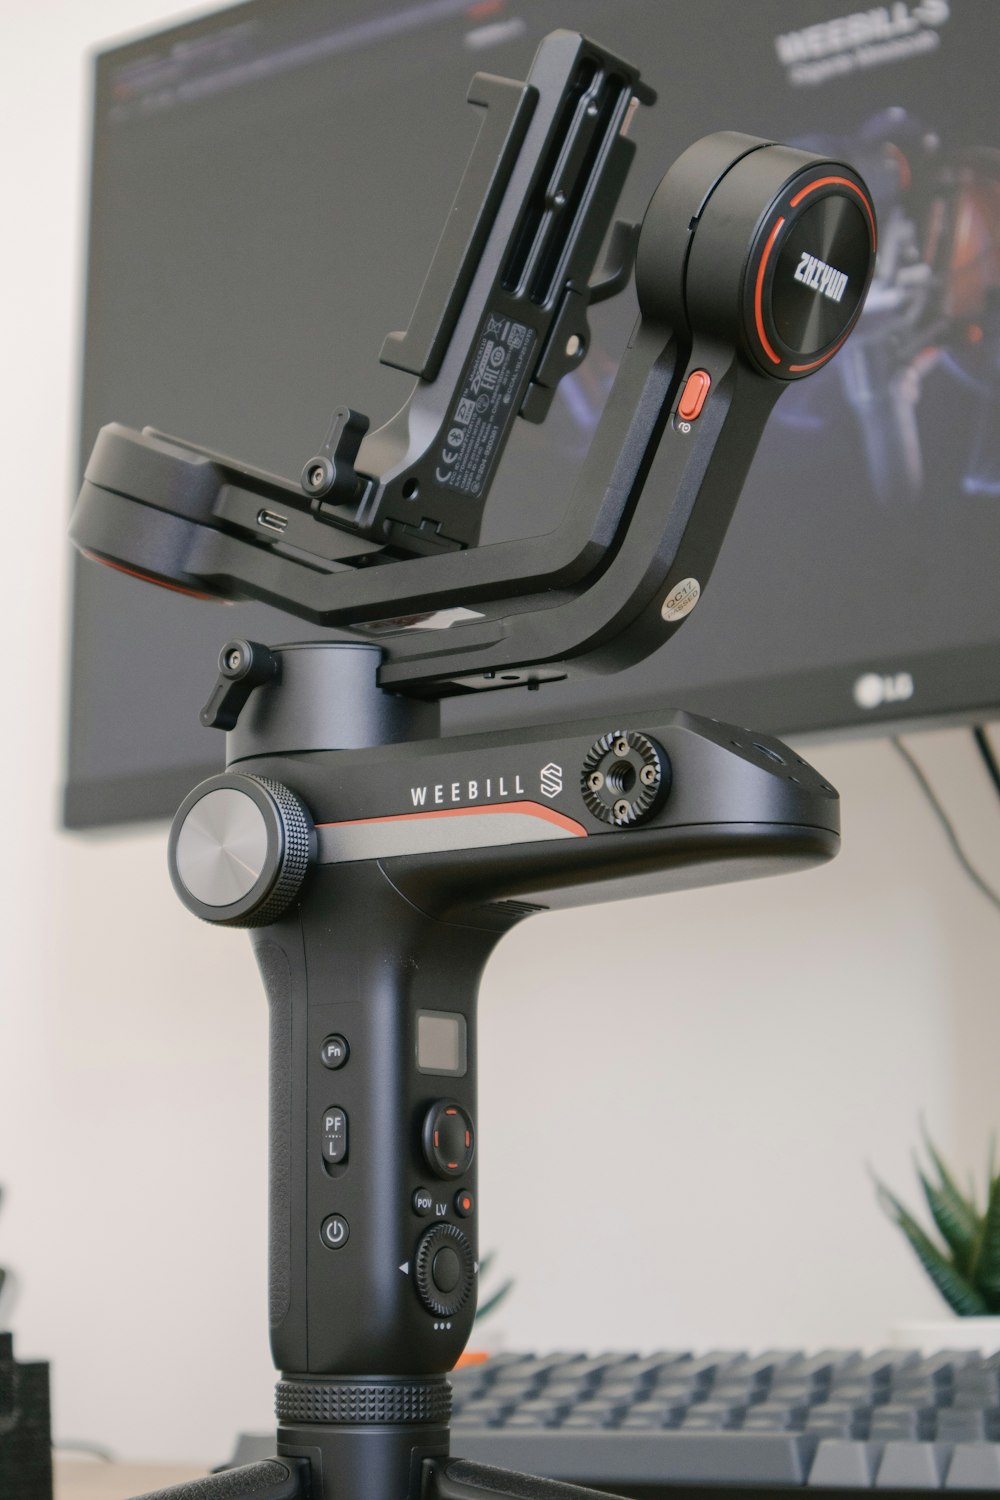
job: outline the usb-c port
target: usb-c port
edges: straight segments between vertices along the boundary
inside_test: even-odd
[[[286,529],[288,524],[288,518],[280,514],[267,509],[261,509],[257,515],[257,522],[259,526],[279,534],[283,533]]]

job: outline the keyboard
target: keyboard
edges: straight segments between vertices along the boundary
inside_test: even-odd
[[[756,1496],[806,1487],[816,1499],[868,1489],[893,1489],[896,1499],[929,1491],[1000,1495],[1000,1356],[945,1350],[929,1356],[915,1352],[827,1350],[814,1355],[796,1351],[690,1353],[665,1351],[650,1355],[504,1354],[453,1371],[452,1453],[471,1460],[646,1500],[666,1499],[680,1487],[698,1486],[698,1500],[748,1486]],[[234,1462],[248,1462],[274,1450],[274,1438],[241,1439]]]

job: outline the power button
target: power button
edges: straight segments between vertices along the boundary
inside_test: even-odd
[[[711,377],[706,370],[700,369],[692,372],[685,383],[678,405],[677,414],[680,420],[693,423],[701,413],[711,385]]]
[[[323,1242],[328,1248],[335,1249],[341,1248],[347,1241],[349,1237],[349,1224],[341,1215],[334,1214],[327,1217],[322,1224],[320,1233]]]

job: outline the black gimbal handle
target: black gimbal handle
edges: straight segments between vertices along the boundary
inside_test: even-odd
[[[689,715],[653,710],[628,729],[597,719],[524,731],[425,739],[427,709],[377,689],[378,651],[370,646],[328,643],[279,648],[279,672],[256,689],[228,743],[230,770],[197,787],[181,805],[170,836],[171,878],[188,908],[221,925],[249,926],[268,997],[271,1022],[270,1307],[272,1349],[281,1374],[277,1394],[279,1455],[310,1460],[316,1500],[349,1492],[358,1500],[414,1495],[414,1465],[447,1455],[450,1390],[446,1378],[472,1330],[477,1273],[476,996],[482,971],[501,934],[536,911],[790,871],[831,858],[839,845],[836,793],[805,761],[774,739]],[[544,1110],[538,1124],[548,1150],[555,1147]],[[384,744],[373,744],[381,710]]]
[[[434,921],[402,896],[376,861],[316,867],[298,904],[284,918],[252,935],[269,1002],[271,1079],[270,1240],[270,1328],[274,1364],[287,1375],[278,1393],[291,1412],[310,1377],[421,1377],[450,1371],[469,1339],[476,1302],[478,1198],[475,1165],[475,999],[482,970],[501,933]],[[416,1066],[419,1014],[459,1016],[464,1036],[462,1071],[452,1076],[420,1072]],[[446,1159],[425,1136],[425,1122],[450,1107],[471,1123],[469,1147]],[[383,1399],[425,1401],[432,1416],[438,1386],[414,1388],[404,1399],[397,1381]],[[433,1281],[433,1259],[443,1248],[456,1285],[442,1292]]]

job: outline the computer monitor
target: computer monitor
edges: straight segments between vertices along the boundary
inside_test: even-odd
[[[647,662],[596,684],[611,725],[637,704],[673,704],[790,736],[993,717],[1000,706],[1000,176],[994,96],[1000,10],[930,1],[845,15],[837,0],[760,0],[751,8],[710,0],[688,7],[624,0],[397,0],[254,0],[97,57],[80,466],[104,422],[149,425],[286,476],[297,475],[342,403],[383,421],[403,402],[410,380],[377,361],[385,333],[406,326],[479,124],[464,95],[476,70],[523,78],[541,36],[559,25],[587,32],[639,65],[660,97],[631,127],[639,148],[619,214],[637,221],[665,169],[694,138],[728,127],[848,157],[871,183],[880,217],[879,269],[861,324],[828,369],[784,393],[772,417],[707,594],[679,634]],[[318,635],[302,622],[255,604],[223,607],[170,594],[78,559],[75,566],[66,824],[77,827],[168,815],[191,786],[223,764],[223,738],[198,722],[222,642],[236,634],[275,643]],[[517,424],[488,504],[482,541],[548,532],[562,515],[637,310],[631,291],[593,310],[591,351],[563,383],[545,425]],[[530,695],[519,689],[448,702],[446,732],[568,716],[595,707],[595,683],[569,679]]]

